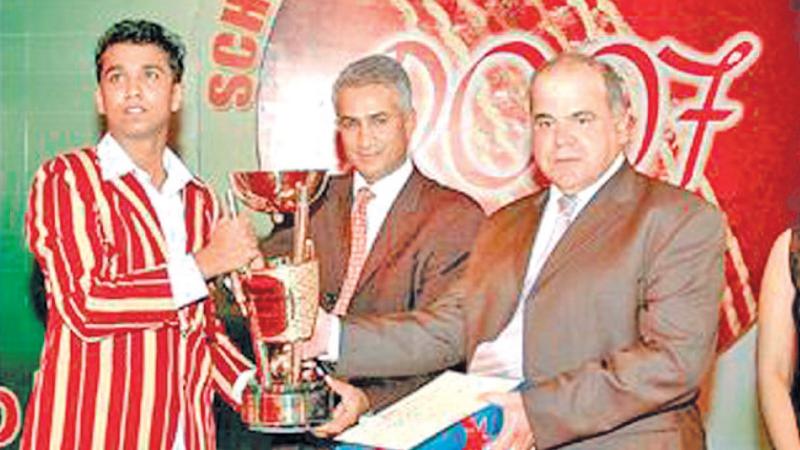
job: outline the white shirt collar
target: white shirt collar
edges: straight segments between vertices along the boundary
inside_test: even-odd
[[[594,196],[608,181],[622,166],[625,159],[624,153],[620,152],[601,176],[590,185],[575,194],[576,206],[571,218],[574,219],[578,214],[591,200]],[[566,195],[553,183],[550,187],[548,203],[548,207],[552,207],[557,204],[557,200]]]
[[[394,171],[388,174],[371,184],[357,171],[354,172],[353,195],[362,187],[369,187],[376,198],[383,198],[388,200],[390,204],[392,203],[412,174],[413,168],[410,158],[406,158],[403,164]]]
[[[133,171],[141,180],[150,180],[150,176],[135,164],[128,154],[110,133],[106,133],[97,145],[97,153],[102,179],[106,181],[120,177]],[[176,154],[168,146],[163,153],[163,163],[167,176],[161,189],[161,193],[168,194],[179,191],[194,178],[189,170]]]

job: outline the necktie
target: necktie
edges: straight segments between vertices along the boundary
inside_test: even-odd
[[[357,191],[351,215],[351,239],[350,254],[346,274],[340,290],[338,298],[333,310],[333,313],[340,316],[346,314],[348,307],[356,288],[360,275],[362,269],[368,255],[366,243],[367,225],[367,206],[370,200],[374,199],[375,195],[368,187],[362,187]]]
[[[542,264],[546,261],[550,254],[570,225],[576,206],[577,201],[574,195],[563,195],[557,200],[558,212],[553,230],[541,258]]]

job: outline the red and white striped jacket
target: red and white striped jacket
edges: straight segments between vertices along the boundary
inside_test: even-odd
[[[213,301],[203,300],[176,311],[166,267],[166,245],[155,213],[144,190],[132,173],[103,181],[95,149],[84,149],[60,155],[42,165],[36,174],[31,191],[25,225],[28,244],[44,272],[49,314],[40,364],[26,410],[21,449],[172,449],[181,416],[187,450],[215,448],[215,427],[211,405],[215,390],[232,403],[232,387],[238,375],[253,366],[229,341],[215,315]],[[206,244],[220,208],[210,189],[195,178],[183,190],[187,236],[187,252],[195,253]]]

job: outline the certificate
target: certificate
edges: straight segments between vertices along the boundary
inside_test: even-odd
[[[363,416],[357,425],[339,435],[335,440],[353,444],[397,450],[411,449],[452,424],[487,406],[488,402],[478,400],[480,395],[491,392],[508,392],[520,384],[520,380],[472,375],[451,371],[447,371],[418,390],[377,414],[373,416]]]

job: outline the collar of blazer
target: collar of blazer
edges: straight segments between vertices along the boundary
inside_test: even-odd
[[[157,261],[165,261],[167,256],[167,244],[157,214],[144,188],[131,170],[125,173],[101,182],[112,186],[123,200],[131,206],[131,210],[139,224],[145,228],[141,231],[147,230],[152,237],[156,244],[156,252],[154,256]],[[190,190],[202,187],[202,183],[193,176],[183,188],[181,194],[184,205],[184,214],[187,227],[193,223],[187,218],[192,217],[194,211],[189,211],[189,205],[187,201],[187,196]],[[101,172],[99,159],[98,159],[96,148],[91,151],[92,162],[99,177]],[[187,248],[196,248],[196,242],[192,242],[191,238],[194,234],[187,229]]]
[[[133,174],[133,172],[129,172],[117,178],[114,178],[108,181],[114,185],[123,198],[130,203],[134,207],[132,209],[154,238],[162,259],[166,259],[167,251],[166,241],[156,212],[143,187]]]

